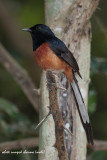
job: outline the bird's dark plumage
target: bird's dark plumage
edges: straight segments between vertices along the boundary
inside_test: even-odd
[[[81,76],[77,62],[73,55],[69,50],[64,43],[64,42],[57,38],[49,27],[45,25],[41,24],[38,24],[28,29],[23,29],[30,32],[32,37],[33,43],[33,49],[36,60],[38,64],[42,69],[47,70],[47,69],[56,70],[64,69],[64,73],[70,81],[71,83],[74,94],[76,101],[79,114],[84,128],[86,133],[87,139],[89,143],[93,144],[93,135],[91,126],[88,114],[79,88],[78,83],[75,76],[75,71],[81,78]]]
[[[64,61],[70,65],[75,72],[77,72],[80,77],[81,77],[81,74],[80,74],[78,65],[75,58],[74,57],[72,53],[71,53],[63,42],[64,41],[62,41],[56,37],[49,27],[45,25],[41,24],[38,24],[30,28],[31,32],[31,34],[33,41],[33,51],[34,51],[42,44],[46,42],[50,44],[50,47],[55,54]]]
[[[81,76],[79,70],[79,68],[77,62],[72,53],[71,53],[63,42],[64,41],[62,41],[56,37],[54,37],[54,38],[49,40],[48,42],[50,45],[50,47],[58,57],[64,61],[71,66],[74,71],[78,73],[81,78]]]

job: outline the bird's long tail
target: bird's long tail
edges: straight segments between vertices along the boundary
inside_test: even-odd
[[[89,118],[86,108],[84,101],[79,88],[77,80],[75,76],[74,74],[74,76],[73,83],[71,83],[73,91],[76,101],[78,110],[80,117],[81,120],[86,133],[87,138],[88,142],[88,143],[93,145],[94,144],[93,140],[93,136],[92,129]]]

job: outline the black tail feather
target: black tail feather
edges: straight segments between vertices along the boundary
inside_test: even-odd
[[[92,128],[90,123],[89,118],[85,105],[84,101],[79,88],[77,80],[75,77],[75,74],[74,76],[74,80],[72,84],[72,88],[73,90],[75,99],[77,104],[77,108],[80,116],[81,121],[85,130],[88,143],[94,145],[93,139],[93,135]]]
[[[94,145],[93,136],[92,128],[90,123],[85,123],[87,124],[82,123],[85,130],[88,143]]]

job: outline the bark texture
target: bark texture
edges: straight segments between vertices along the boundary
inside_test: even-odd
[[[55,133],[56,141],[54,145],[54,146],[57,150],[58,151],[58,155],[59,159],[66,160],[68,160],[68,156],[65,143],[64,128],[64,122],[62,116],[61,110],[59,109],[58,98],[58,89],[59,89],[57,85],[56,78],[54,78],[58,75],[55,76],[51,71],[47,71],[46,76],[47,82],[49,93],[49,98],[50,104],[49,108],[51,113],[52,114],[55,125]]]
[[[91,29],[89,21],[94,11],[98,4],[99,0],[87,0],[89,1],[83,0],[45,0],[46,24],[50,26],[53,30],[56,35],[64,41],[67,46],[74,55],[78,62],[82,79],[77,77],[79,84],[80,89],[82,93],[85,103],[87,106],[88,88],[89,81],[90,59],[90,51],[91,33]],[[79,159],[86,160],[86,138],[84,130],[81,124],[79,116],[77,111],[75,102],[73,94],[71,89],[71,85],[63,74],[56,77],[57,86],[66,88],[66,90],[58,90],[58,102],[63,118],[65,125],[65,127],[72,131],[73,135],[72,137],[67,133],[65,131],[65,136],[66,146],[68,154],[68,159],[71,160],[81,160]],[[54,145],[55,145],[55,127],[54,122],[52,116],[50,116],[40,129],[40,150],[45,149],[45,154],[39,156],[39,160],[49,160],[47,159],[58,160],[58,152]],[[43,72],[41,83],[41,102],[40,115],[40,119],[44,117],[49,111],[49,108],[46,106],[49,106],[49,96],[46,84],[46,76]],[[62,160],[64,159],[59,159]]]

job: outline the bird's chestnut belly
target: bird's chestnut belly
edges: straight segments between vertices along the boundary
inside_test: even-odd
[[[35,50],[37,51],[34,51],[35,58],[38,64],[42,69],[47,70],[49,69],[54,70],[58,70],[65,69],[66,65],[66,63],[55,55],[54,53],[50,48],[48,43],[43,43],[40,47]]]

